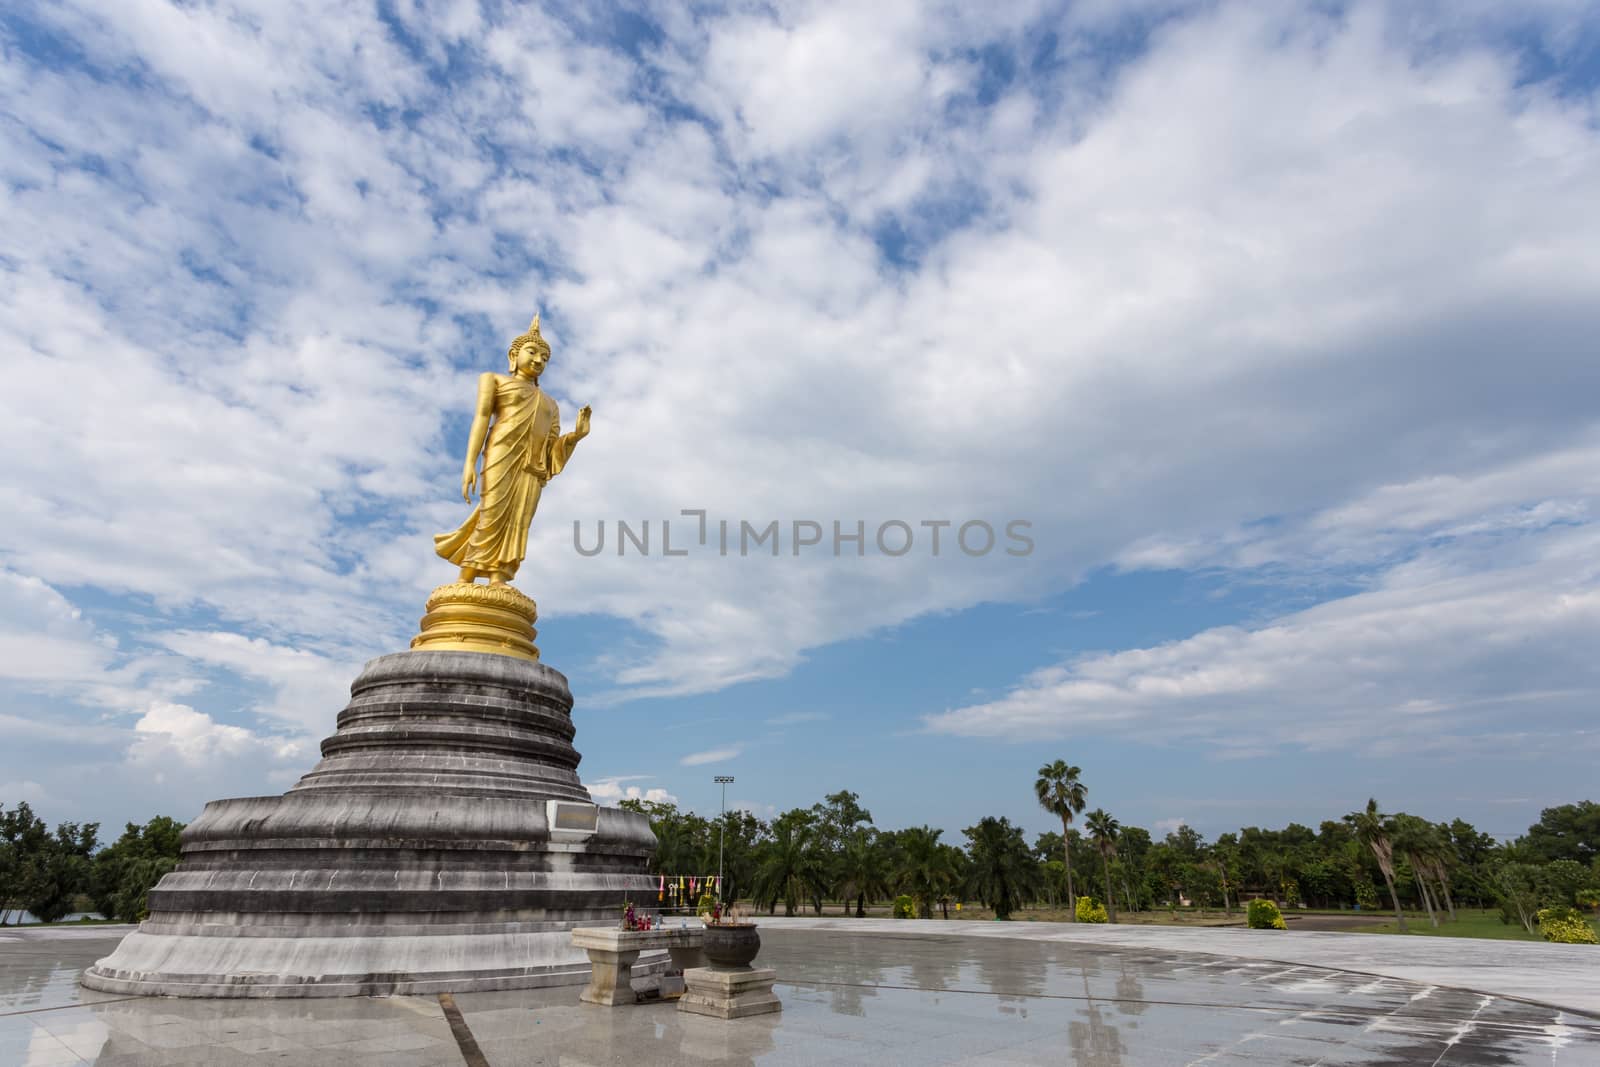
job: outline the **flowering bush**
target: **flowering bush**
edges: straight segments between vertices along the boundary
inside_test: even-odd
[[[1593,909],[1600,909],[1600,889],[1587,888],[1579,890],[1575,895],[1575,901],[1579,907]]]
[[[1106,923],[1108,919],[1107,909],[1095,901],[1092,897],[1086,895],[1078,897],[1075,909],[1076,921],[1084,923]]]
[[[1252,929],[1271,929],[1282,930],[1286,929],[1286,924],[1276,903],[1270,900],[1259,899],[1250,901],[1247,910],[1247,926]]]
[[[906,919],[913,918],[915,913],[915,902],[911,896],[903,894],[896,897],[893,904],[893,917],[897,919]]]
[[[1538,910],[1537,917],[1545,941],[1568,944],[1600,944],[1600,939],[1585,918],[1575,909],[1568,907],[1556,907]]]

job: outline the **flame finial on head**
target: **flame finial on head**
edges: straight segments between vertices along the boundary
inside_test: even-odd
[[[527,331],[515,338],[511,343],[508,350],[508,361],[515,366],[516,354],[523,345],[531,343],[544,352],[547,358],[551,353],[551,348],[548,342],[543,339],[540,330],[540,316],[536,312]]]

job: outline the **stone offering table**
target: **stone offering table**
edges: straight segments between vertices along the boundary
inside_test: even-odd
[[[572,930],[572,944],[586,951],[592,967],[590,983],[579,997],[583,1002],[609,1006],[634,1003],[635,996],[631,986],[632,968],[642,951],[667,949],[670,957],[669,969],[685,971],[705,966],[702,950],[704,928],[698,924],[688,928],[628,931],[612,927],[580,927]]]

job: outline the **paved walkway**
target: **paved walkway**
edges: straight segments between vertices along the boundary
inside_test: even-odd
[[[270,1064],[384,1067],[526,1067],[530,1065],[668,1064],[879,1065],[886,1063],[1122,1067],[1281,1067],[1290,1063],[1337,1067],[1586,1067],[1600,1063],[1600,1020],[1565,1010],[1424,981],[1372,976],[1375,954],[1399,970],[1409,949],[1437,947],[1436,939],[979,922],[835,920],[763,920],[761,963],[776,968],[783,1013],[727,1022],[679,1013],[670,1001],[606,1009],[578,1002],[579,987],[444,996],[299,1000],[190,1000],[100,995],[75,984],[81,969],[112,950],[121,931],[107,928],[0,931],[0,1067],[253,1067]],[[1445,949],[1498,958],[1504,948],[1568,955],[1554,947],[1480,942]],[[1353,952],[1357,974],[1320,965],[1328,953]],[[1513,966],[1471,971],[1498,981],[1520,972]],[[1421,964],[1458,978],[1456,967]],[[1317,964],[1274,961],[1313,956]]]
[[[993,937],[1198,953],[1333,969],[1516,998],[1600,1016],[1600,947],[1428,936],[1251,930],[1242,928],[1209,928],[1024,922],[762,917],[762,927],[972,937]]]

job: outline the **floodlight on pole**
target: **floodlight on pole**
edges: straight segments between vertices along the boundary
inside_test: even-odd
[[[719,860],[717,890],[717,897],[719,904],[722,899],[723,876],[724,844],[726,825],[725,815],[726,811],[726,786],[735,781],[734,776],[718,775],[714,777],[714,782],[720,785],[722,797],[719,821]]]

